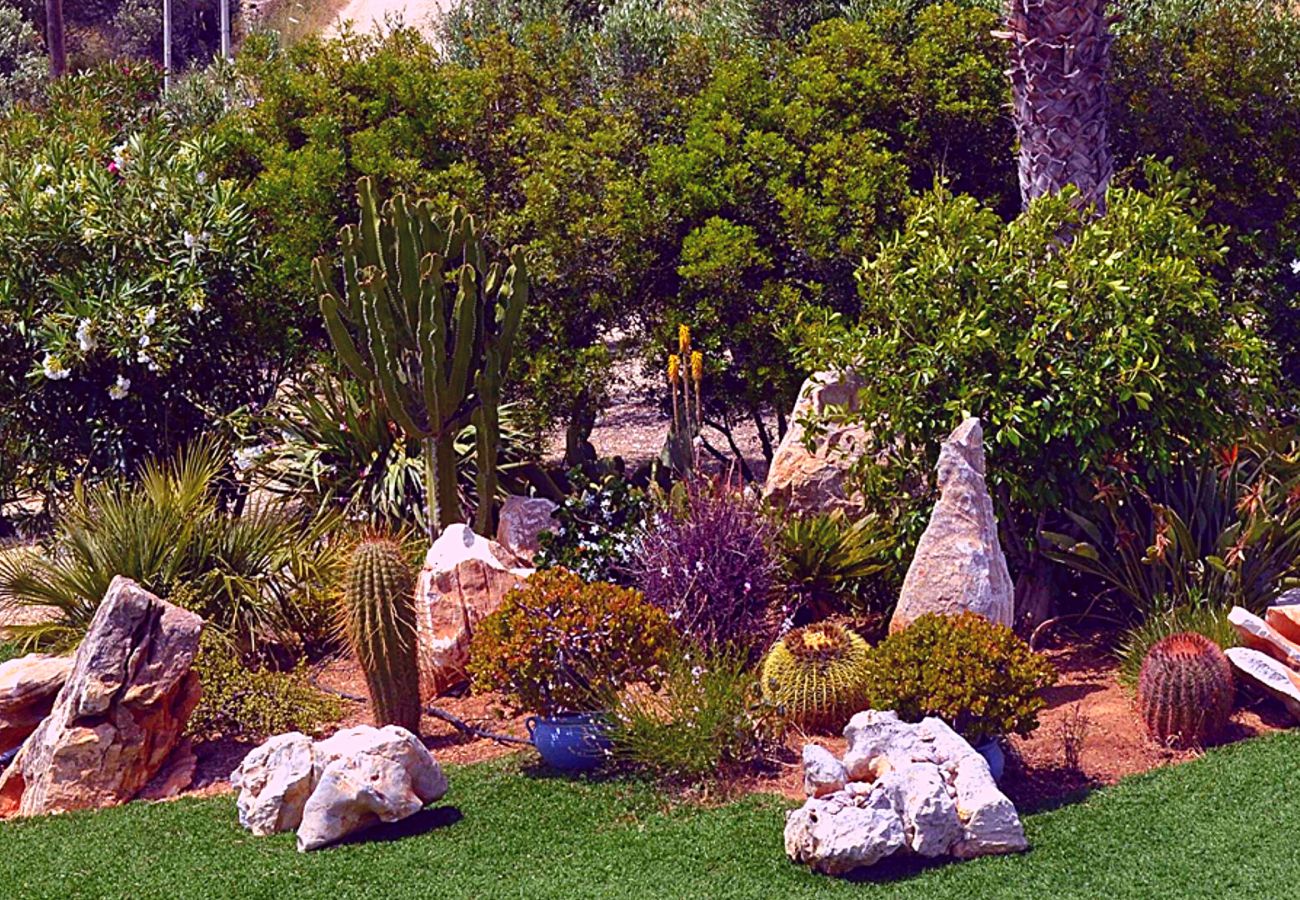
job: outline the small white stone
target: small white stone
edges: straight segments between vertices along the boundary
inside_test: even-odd
[[[813,744],[806,744],[802,752],[802,759],[804,770],[804,789],[807,796],[819,797],[841,790],[845,785],[847,778],[844,766],[831,752],[820,746]]]

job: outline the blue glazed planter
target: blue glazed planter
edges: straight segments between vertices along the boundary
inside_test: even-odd
[[[988,765],[992,776],[995,782],[1001,782],[1005,769],[1005,754],[997,738],[975,748],[978,753],[984,758]]]
[[[595,769],[603,763],[611,746],[604,717],[597,713],[573,713],[547,717],[529,717],[525,723],[534,745],[546,764],[559,770],[575,772]]]

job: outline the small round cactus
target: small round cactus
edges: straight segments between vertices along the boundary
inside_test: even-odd
[[[1181,748],[1204,745],[1224,728],[1232,709],[1235,690],[1231,665],[1218,645],[1200,634],[1185,632],[1166,637],[1152,647],[1144,661],[1139,676],[1138,699],[1139,711],[1152,738],[1168,746]]]
[[[383,537],[368,537],[359,542],[351,557],[343,602],[343,630],[361,665],[368,687],[377,724],[400,726],[418,734],[421,714],[418,665],[413,571],[398,541]]]
[[[867,665],[870,647],[863,638],[838,623],[821,622],[792,630],[774,644],[762,665],[762,690],[764,698],[778,707],[789,722],[811,730],[835,730],[841,728],[853,714],[865,706]]]

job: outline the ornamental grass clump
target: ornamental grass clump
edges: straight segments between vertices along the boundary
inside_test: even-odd
[[[940,718],[975,746],[1010,733],[1026,736],[1038,726],[1037,713],[1047,705],[1040,692],[1054,684],[1057,675],[1051,664],[1005,626],[997,625],[970,611],[957,616],[923,615],[906,629],[885,639],[868,655],[868,707],[896,711],[903,720],[914,722],[931,715]]]
[[[666,613],[647,602],[638,591],[602,582],[588,583],[564,569],[539,571],[505,597],[500,608],[483,620],[471,641],[469,669],[475,691],[499,690],[515,707],[548,715],[598,708],[609,694],[633,682],[655,683],[675,638]]]
[[[775,542],[774,526],[739,490],[727,483],[716,485],[687,481],[684,499],[679,510],[662,510],[650,518],[635,561],[635,581],[650,602],[666,611],[676,629],[690,642],[706,648],[734,643],[751,648],[767,646],[780,624],[780,613],[772,609],[772,600],[780,583],[781,569],[773,549]]]

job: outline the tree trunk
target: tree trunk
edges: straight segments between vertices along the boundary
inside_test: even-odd
[[[1082,203],[1104,213],[1106,191],[1113,174],[1113,161],[1108,137],[1106,84],[1111,38],[1104,0],[1007,0],[1007,30],[997,35],[1011,41],[1012,106],[1018,142],[1018,172],[1023,206],[1027,207],[1034,198],[1058,192],[1070,183],[1079,189]]]
[[[50,60],[50,69],[51,77],[56,79],[62,77],[66,73],[67,67],[65,40],[65,26],[63,12],[63,0],[45,0],[46,22],[46,37]]]

